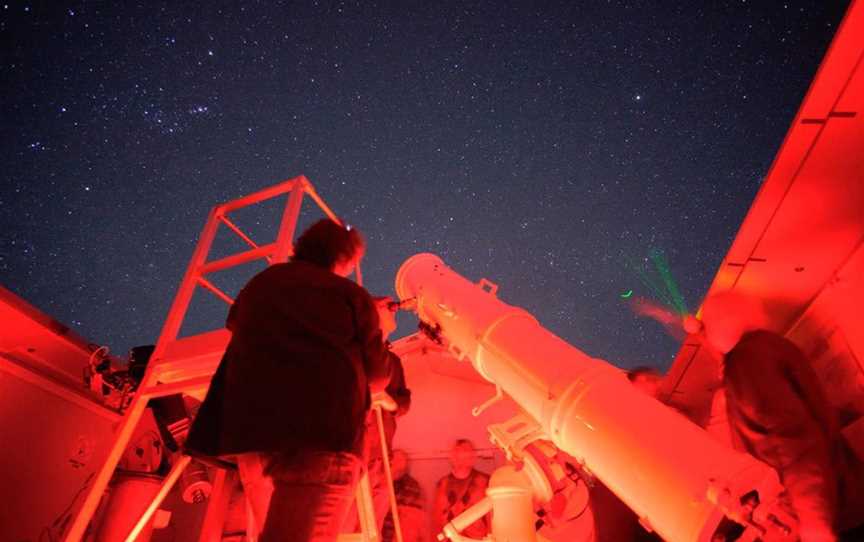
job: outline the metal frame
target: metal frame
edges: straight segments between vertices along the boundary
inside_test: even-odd
[[[197,286],[202,287],[230,305],[234,299],[206,279],[206,275],[264,258],[271,264],[286,262],[293,252],[293,240],[304,195],[308,195],[329,218],[342,223],[319,196],[305,176],[299,176],[241,198],[214,207],[211,211],[164,324],[142,381],[117,430],[115,439],[104,463],[98,472],[75,518],[64,537],[65,542],[77,542],[81,540],[120,459],[150,399],[177,393],[206,391],[230,336],[225,329],[181,338],[177,338]],[[233,211],[288,194],[275,242],[261,247],[231,221],[228,215]],[[220,470],[214,485],[215,498],[210,503],[199,540],[218,540],[226,502],[223,489],[232,485],[236,473]],[[191,458],[182,455],[175,463],[156,497],[126,539],[133,541],[169,492]],[[224,225],[248,245],[250,250],[213,261],[207,261],[220,225]],[[358,266],[357,277],[359,282],[361,276]]]

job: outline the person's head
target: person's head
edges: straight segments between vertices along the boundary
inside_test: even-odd
[[[363,255],[365,250],[365,241],[357,230],[348,226],[343,226],[330,219],[321,219],[306,229],[297,240],[294,250],[293,260],[307,262],[327,269],[341,276],[347,276],[352,272]]]
[[[397,327],[396,314],[398,307],[389,296],[373,297],[379,317],[379,322],[383,337],[386,339]]]
[[[655,368],[648,366],[639,366],[631,369],[627,372],[627,377],[634,387],[646,394],[652,397],[658,397],[662,378],[659,372]]]
[[[701,309],[701,319],[706,340],[710,347],[716,350],[719,354],[724,355],[734,348],[744,333],[757,329],[761,329],[767,327],[767,316],[761,300],[735,292],[725,292],[713,295],[706,300]]]
[[[404,450],[398,449],[394,449],[392,455],[391,460],[392,478],[395,480],[400,478],[409,472],[410,462],[408,455]]]
[[[464,478],[468,476],[475,465],[477,457],[475,448],[472,442],[467,439],[457,439],[451,449],[450,460],[453,474],[458,478]]]

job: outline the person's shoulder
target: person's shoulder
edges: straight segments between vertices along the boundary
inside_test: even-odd
[[[352,295],[359,297],[368,302],[371,303],[373,302],[371,295],[365,288],[354,281],[348,278],[335,275],[344,289]]]
[[[281,275],[286,273],[290,273],[296,269],[296,264],[292,262],[284,262],[270,265],[256,274],[251,280],[254,281],[268,278],[277,275]]]
[[[775,332],[764,329],[754,329],[756,330],[749,331],[743,334],[741,341],[743,342],[748,341],[785,341],[785,338]]]
[[[490,479],[490,475],[484,472],[477,469],[473,469],[472,476],[473,479],[487,484]]]
[[[791,341],[785,337],[777,333],[767,330],[761,329],[748,332],[743,335],[741,339],[733,350],[749,350],[753,349],[758,350],[768,348],[778,352],[798,350],[797,346]]]
[[[250,283],[279,281],[288,280],[307,280],[311,279],[316,280],[327,279],[328,275],[337,276],[326,269],[316,265],[301,261],[290,261],[271,265],[254,276]]]
[[[403,482],[408,486],[415,488],[421,488],[420,482],[410,474],[405,474],[402,478]]]
[[[773,367],[782,361],[786,363],[800,364],[805,356],[795,343],[777,333],[766,330],[755,330],[744,334],[737,344],[725,357],[725,363],[728,371],[746,365],[752,369],[757,366]]]
[[[279,268],[275,273],[302,277],[314,278],[317,283],[326,283],[328,287],[353,296],[363,296],[371,298],[366,290],[351,279],[339,275],[327,269],[314,264],[302,261],[291,261],[284,264],[277,264],[270,267],[270,269]]]
[[[352,279],[338,275],[327,270],[323,270],[326,275],[326,279],[334,289],[350,297],[364,300],[372,303],[372,298],[368,291],[362,286],[358,284]]]
[[[400,480],[400,488],[405,505],[420,508],[424,506],[425,497],[423,488],[419,481],[407,474]]]
[[[259,289],[271,289],[273,285],[284,280],[295,272],[295,266],[291,262],[274,264],[269,266],[254,275],[244,287],[244,290],[251,291],[256,291]]]

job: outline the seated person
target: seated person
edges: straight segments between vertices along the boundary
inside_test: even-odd
[[[477,458],[475,448],[472,442],[467,439],[459,439],[454,444],[451,450],[450,460],[452,469],[450,473],[439,480],[436,485],[436,492],[433,507],[433,539],[440,533],[445,525],[468,508],[483,499],[490,479],[489,475],[474,468]],[[490,531],[488,514],[467,527],[462,533],[466,537],[477,539],[483,539]]]
[[[393,450],[391,465],[394,482],[394,490],[397,502],[403,542],[423,542],[425,538],[425,499],[422,488],[417,480],[410,475],[410,465],[408,455],[402,450]],[[383,542],[392,542],[396,540],[394,523],[392,514],[388,512],[381,532]]]

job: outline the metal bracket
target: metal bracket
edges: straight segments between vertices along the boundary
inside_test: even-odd
[[[447,350],[455,357],[457,361],[461,362],[466,358],[467,354],[466,352],[462,351],[459,347],[452,343],[448,343]]]
[[[497,402],[503,399],[503,394],[502,390],[500,386],[496,385],[496,391],[495,395],[480,405],[472,409],[472,414],[475,418],[478,416],[492,405]]]
[[[508,460],[516,462],[521,461],[526,446],[539,439],[548,439],[539,424],[531,417],[521,412],[503,423],[492,424],[487,427],[492,443],[503,450]]]
[[[498,288],[497,284],[485,278],[481,278],[479,282],[478,281],[478,286],[484,291],[494,296],[496,295]]]

